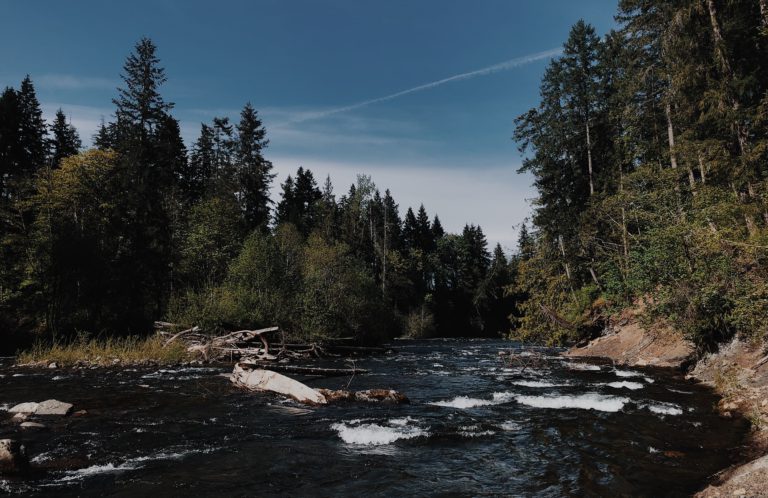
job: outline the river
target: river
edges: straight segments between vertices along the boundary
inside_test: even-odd
[[[307,381],[314,387],[363,389],[392,387],[410,397],[410,405],[344,404],[313,408],[275,397],[236,390],[221,374],[232,370],[230,366],[73,370],[10,369],[11,359],[0,360],[0,436],[23,440],[34,464],[30,476],[0,478],[0,492],[58,496],[187,496],[240,495],[341,496],[686,496],[700,487],[708,477],[727,465],[746,432],[745,422],[721,419],[711,410],[717,399],[710,391],[664,370],[616,368],[609,364],[577,362],[558,357],[556,350],[540,350],[546,356],[531,369],[497,355],[514,348],[510,342],[486,340],[434,340],[426,341],[396,341],[390,354],[355,359],[355,366],[371,370],[365,375]],[[18,402],[51,399],[69,402],[87,415],[44,420],[48,430],[20,430],[4,411]],[[344,360],[317,360],[317,365],[344,365]]]

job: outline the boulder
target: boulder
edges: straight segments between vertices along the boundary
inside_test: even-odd
[[[318,405],[327,403],[326,399],[322,394],[306,385],[276,372],[260,369],[253,369],[245,368],[238,363],[235,366],[232,374],[230,377],[231,382],[240,387],[256,391],[267,391],[276,393],[290,397],[300,402],[310,404],[314,404]]]
[[[69,414],[73,407],[72,404],[51,399],[39,403],[33,402],[29,402],[21,403],[13,407],[8,411],[11,413],[18,414],[55,415],[63,416]]]
[[[10,439],[0,439],[0,473],[13,472],[24,470],[28,467],[29,461],[27,456],[25,447],[18,441]]]
[[[23,429],[44,429],[48,428],[44,424],[36,422],[28,421],[23,422],[19,425]]]
[[[72,404],[51,399],[39,403],[38,407],[35,413],[37,415],[53,415],[64,416],[69,414],[73,408]]]
[[[24,402],[26,403],[21,403],[9,409],[9,413],[19,414],[17,413],[31,414],[36,413],[40,403],[32,402]]]

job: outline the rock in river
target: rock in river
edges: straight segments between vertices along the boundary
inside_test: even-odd
[[[10,472],[14,472],[26,469],[29,463],[25,448],[20,442],[10,439],[0,439],[0,473]]]
[[[73,408],[72,404],[51,399],[39,403],[33,402],[27,402],[16,405],[9,410],[10,413],[18,414],[21,413],[41,415],[56,415],[63,416],[69,414]]]

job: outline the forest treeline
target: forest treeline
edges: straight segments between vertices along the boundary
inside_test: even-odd
[[[370,343],[401,334],[413,336],[497,335],[507,332],[513,303],[504,290],[513,282],[510,263],[499,245],[490,253],[481,227],[467,224],[461,234],[446,234],[437,215],[430,217],[423,205],[415,212],[409,207],[403,215],[388,189],[382,193],[368,176],[360,175],[350,189],[337,197],[329,177],[319,186],[311,171],[301,168],[282,183],[282,199],[274,206],[269,197],[275,174],[264,154],[268,145],[267,132],[256,110],[248,103],[235,121],[223,116],[201,125],[200,135],[188,151],[169,102],[160,93],[166,77],[153,42],[142,38],[125,62],[112,120],[101,125],[89,150],[84,150],[78,133],[60,109],[51,124],[45,122],[30,76],[16,88],[6,88],[0,98],[0,327],[6,350],[14,337],[65,338],[81,333],[104,336],[151,333],[153,320],[163,319],[185,325],[197,325],[209,332],[277,325],[296,338],[354,337]]]
[[[764,0],[620,0],[616,17],[619,27],[602,38],[583,21],[574,25],[559,57],[548,65],[540,86],[540,104],[517,119],[515,137],[525,157],[521,171],[533,174],[538,194],[530,229],[523,233],[514,291],[523,299],[514,337],[553,343],[572,342],[596,333],[610,313],[644,297],[651,316],[665,317],[704,349],[737,333],[755,338],[766,337],[768,309],[768,66],[768,2]]]

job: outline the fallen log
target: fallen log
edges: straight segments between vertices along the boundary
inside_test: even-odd
[[[298,374],[312,376],[320,376],[324,377],[343,376],[362,374],[368,373],[368,370],[356,368],[332,368],[310,367],[305,367],[290,365],[268,363],[248,358],[242,358],[240,364],[251,366],[258,368],[279,372]]]
[[[231,382],[240,387],[256,391],[266,391],[278,393],[292,398],[299,402],[317,405],[326,404],[327,400],[321,393],[297,381],[273,371],[258,369],[243,368],[239,363],[235,365],[232,375],[230,377]]]

